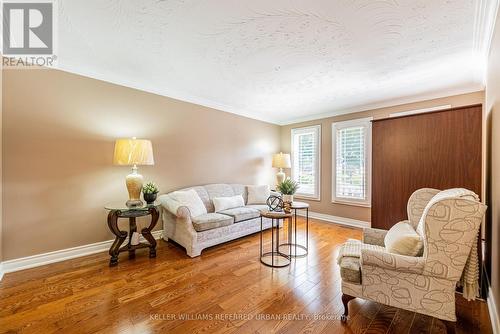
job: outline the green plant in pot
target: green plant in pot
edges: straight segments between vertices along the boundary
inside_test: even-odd
[[[152,204],[156,200],[158,192],[159,192],[158,188],[155,183],[151,182],[149,182],[144,185],[142,190],[143,194],[143,197],[147,204]]]
[[[297,191],[299,186],[298,182],[294,181],[289,177],[284,180],[284,181],[279,184],[278,183],[277,189],[283,196],[283,201],[289,203],[293,202],[293,196],[296,192]]]

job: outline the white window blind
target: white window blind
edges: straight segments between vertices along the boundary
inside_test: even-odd
[[[319,187],[320,177],[319,168],[320,136],[320,126],[315,126],[302,128],[292,129],[292,178],[299,183],[299,188],[296,195],[318,199],[319,199]]]
[[[333,182],[332,186],[333,190],[332,198],[334,202],[347,202],[368,205],[370,204],[370,189],[371,131],[371,123],[369,119],[364,119],[335,123],[332,124],[332,151]]]

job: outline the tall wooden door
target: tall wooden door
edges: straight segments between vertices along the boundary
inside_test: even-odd
[[[442,189],[461,187],[469,189],[481,196],[482,150],[482,105],[474,105],[440,111],[376,120],[372,123],[372,204],[371,213],[372,227],[388,229],[396,223],[407,218],[406,206],[409,197],[416,190],[424,187]]]

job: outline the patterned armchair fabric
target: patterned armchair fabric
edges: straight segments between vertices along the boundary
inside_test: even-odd
[[[361,249],[360,259],[361,285],[342,279],[342,289],[347,301],[354,296],[428,315],[449,321],[456,321],[455,308],[455,289],[474,246],[486,207],[476,199],[475,194],[464,189],[442,191],[426,188],[416,191],[410,198],[408,204],[408,215],[410,224],[424,237],[424,251],[421,257],[404,256],[377,250]],[[368,229],[363,234],[363,242],[378,245],[383,245],[384,230]],[[346,312],[347,317],[347,302],[345,302]]]
[[[384,247],[385,246],[384,241],[386,233],[387,235],[387,230],[378,229],[374,228],[366,228],[364,229],[363,230],[363,234],[362,238],[363,243],[368,244],[380,246]]]
[[[418,225],[423,214],[424,210],[431,199],[441,191],[430,188],[423,188],[414,192],[410,197],[408,201],[407,208],[408,220],[411,225],[416,229]]]

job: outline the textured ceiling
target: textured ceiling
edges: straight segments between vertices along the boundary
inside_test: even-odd
[[[305,0],[301,1],[265,0],[240,1],[228,0],[195,1],[167,0],[59,0],[59,67],[64,70],[259,119],[282,124],[293,121],[360,110],[389,103],[403,102],[418,98],[435,97],[482,89],[484,57],[476,39],[483,37],[478,29],[478,8],[484,8],[484,0],[385,0]]]

